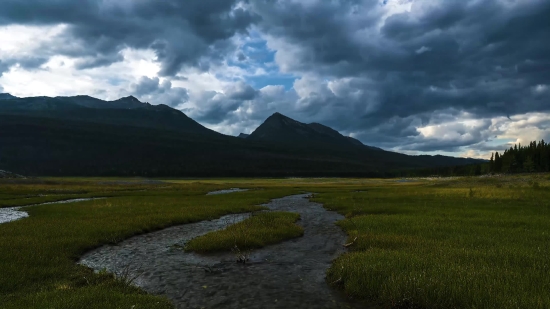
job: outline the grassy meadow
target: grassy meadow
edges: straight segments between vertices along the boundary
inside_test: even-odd
[[[512,178],[479,178],[459,179],[445,182],[396,184],[369,187],[362,192],[351,192],[345,195],[338,192],[320,194],[315,200],[324,204],[326,208],[336,210],[348,218],[339,224],[350,236],[350,242],[356,239],[349,252],[336,260],[328,272],[328,281],[341,288],[350,296],[373,299],[400,308],[550,308],[550,192],[547,179],[532,180],[516,177]]]
[[[105,199],[74,203],[27,207],[30,217],[0,225],[0,308],[133,308],[173,308],[167,299],[147,294],[104,273],[96,273],[75,263],[83,253],[100,245],[116,243],[133,235],[161,229],[168,226],[216,218],[226,214],[247,212],[264,209],[259,205],[271,199],[304,192],[315,192],[313,200],[346,216],[339,224],[349,235],[349,252],[336,259],[327,274],[327,282],[351,297],[374,300],[385,307],[404,308],[550,308],[550,177],[546,175],[525,176],[398,180],[313,178],[309,179],[220,179],[145,181],[138,179],[88,178],[56,178],[7,181],[0,181],[0,208],[85,197],[106,197]],[[264,245],[300,235],[296,214],[260,213],[228,229],[196,239],[197,251],[217,250],[234,244],[238,230],[246,235],[246,242]],[[250,188],[247,192],[205,196],[207,192],[231,187]],[[266,220],[275,224],[266,227]],[[275,216],[267,220],[263,216]]]

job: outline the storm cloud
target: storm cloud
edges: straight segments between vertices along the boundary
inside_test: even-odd
[[[171,82],[167,80],[162,81],[161,83],[159,77],[149,78],[143,75],[137,83],[131,85],[131,90],[129,94],[137,96],[141,101],[145,101],[154,104],[164,104],[172,107],[176,107],[188,101],[189,97],[187,89],[179,87],[173,87]]]
[[[304,122],[321,122],[371,145],[411,152],[449,152],[500,150],[509,141],[549,137],[550,99],[550,2],[543,0],[524,1],[516,0],[346,0],[334,1],[312,0],[277,0],[261,1],[211,0],[73,1],[5,0],[0,3],[0,26],[19,25],[38,27],[63,25],[63,30],[21,58],[12,53],[0,54],[0,77],[14,67],[31,70],[44,67],[50,58],[60,55],[73,58],[76,71],[96,70],[126,61],[126,50],[150,50],[159,72],[145,76],[135,76],[124,91],[155,104],[162,103],[179,108],[202,123],[228,134],[249,133],[269,115],[277,111]]]
[[[211,62],[223,59],[223,55],[232,47],[228,39],[240,32],[246,32],[247,27],[259,17],[255,14],[236,7],[236,0],[197,0],[179,1],[175,0],[111,1],[83,0],[79,1],[65,0],[51,1],[33,0],[29,1],[5,0],[0,3],[0,25],[20,24],[27,25],[52,25],[63,24],[68,25],[67,29],[62,35],[65,41],[55,48],[59,53],[75,56],[89,57],[78,64],[78,68],[83,69],[109,65],[122,60],[119,52],[125,48],[143,49],[148,48],[153,49],[162,65],[161,76],[174,75],[185,65],[198,66],[207,69]]]

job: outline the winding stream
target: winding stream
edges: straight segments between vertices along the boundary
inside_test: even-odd
[[[39,206],[43,205],[56,204],[60,204],[77,202],[93,200],[100,199],[104,198],[77,198],[75,199],[63,200],[59,201],[40,203],[41,204],[36,204],[21,206],[14,207],[0,208],[0,224],[9,222],[24,218],[29,216],[27,212],[21,210],[21,208],[26,207]]]
[[[213,195],[226,194],[236,192],[242,192],[247,191],[250,189],[233,188],[229,188],[231,189],[226,189],[222,190],[214,191],[208,193],[205,195]]]
[[[79,263],[97,270],[105,270],[129,278],[138,277],[133,283],[150,293],[164,295],[173,301],[177,308],[365,308],[365,304],[352,303],[330,288],[325,281],[325,273],[334,258],[343,253],[343,245],[347,236],[333,223],[344,218],[337,213],[325,210],[321,204],[310,202],[306,193],[273,200],[265,206],[272,210],[297,212],[302,216],[299,223],[304,229],[304,236],[299,238],[253,251],[250,257],[250,263],[245,265],[236,263],[233,254],[202,255],[184,252],[181,248],[191,239],[211,231],[220,229],[247,218],[249,214],[228,215],[216,220],[200,222],[172,227],[159,231],[133,237],[113,246],[103,246],[84,255]]]

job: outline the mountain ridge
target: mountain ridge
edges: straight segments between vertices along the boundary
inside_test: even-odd
[[[55,97],[40,97],[18,98],[0,100],[0,113],[23,115],[61,119],[67,119],[109,124],[129,125],[142,127],[161,128],[183,132],[217,136],[222,134],[206,128],[180,111],[163,104],[155,105],[146,102],[142,102],[132,96],[125,97],[112,101],[106,101],[88,96]]]
[[[69,97],[41,97],[6,99],[0,100],[0,169],[8,170],[31,176],[49,175],[56,176],[205,176],[209,177],[228,176],[371,176],[381,177],[394,171],[477,163],[481,161],[441,156],[413,156],[387,151],[366,145],[327,126],[317,123],[304,124],[279,113],[272,114],[249,136],[227,136],[206,128],[180,111],[165,105],[153,105],[141,102],[132,96],[112,101],[105,101],[87,96]]]

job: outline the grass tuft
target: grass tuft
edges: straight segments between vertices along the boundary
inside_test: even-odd
[[[303,235],[303,228],[294,223],[300,218],[299,214],[286,212],[261,212],[253,215],[249,218],[241,222],[233,224],[222,230],[211,232],[192,240],[186,244],[185,250],[203,253],[207,253],[223,251],[231,251],[235,246],[240,250],[257,249],[272,244],[278,243],[282,241],[298,237]]]

